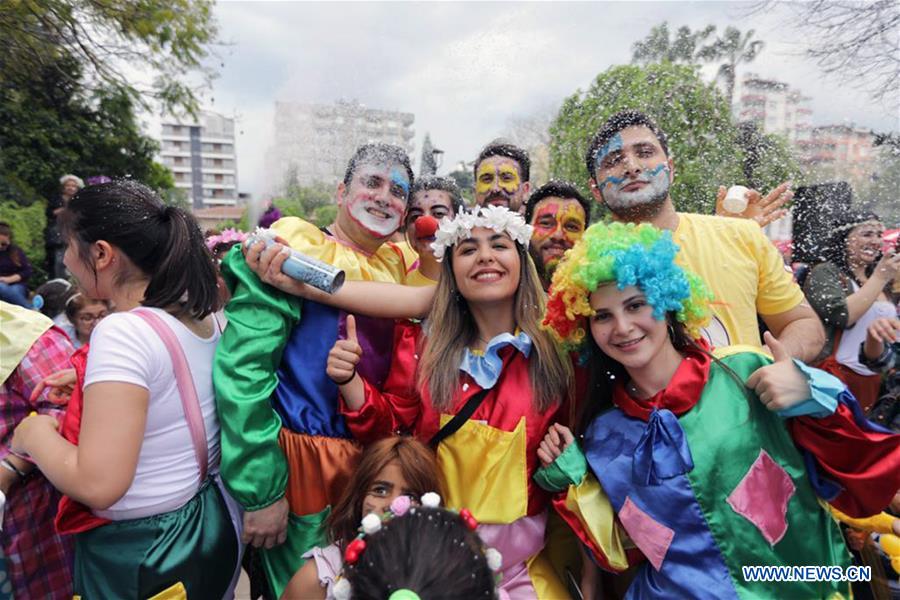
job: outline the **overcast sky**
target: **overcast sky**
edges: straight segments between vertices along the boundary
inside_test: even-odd
[[[738,70],[788,82],[812,98],[813,124],[851,123],[880,130],[898,130],[898,98],[878,105],[863,93],[820,74],[815,65],[802,57],[802,35],[786,26],[782,15],[745,16],[742,2],[715,2],[419,2],[257,2],[220,0],[215,9],[222,40],[231,44],[217,51],[224,65],[203,106],[239,118],[237,146],[240,189],[258,196],[268,191],[263,160],[273,136],[274,101],[332,102],[339,98],[355,99],[370,107],[415,113],[415,141],[414,168],[418,169],[422,137],[428,131],[435,146],[445,151],[441,174],[461,160],[472,160],[483,144],[505,132],[511,118],[525,116],[560,102],[610,66],[629,63],[632,43],[646,36],[653,26],[667,20],[672,31],[685,24],[694,29],[710,24],[754,29],[767,46],[755,62]]]

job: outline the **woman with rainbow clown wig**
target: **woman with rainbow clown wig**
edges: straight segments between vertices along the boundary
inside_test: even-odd
[[[900,484],[900,438],[864,420],[855,400],[835,378],[792,361],[769,333],[765,335],[776,362],[746,346],[711,350],[698,334],[709,314],[710,295],[702,280],[674,263],[677,249],[669,234],[650,225],[594,224],[566,256],[554,274],[544,324],[557,340],[569,346],[587,346],[593,380],[581,409],[578,444],[569,429],[554,424],[538,451],[544,466],[535,477],[544,488],[559,491],[553,502],[601,567],[618,572],[641,563],[626,598],[831,598],[849,594],[849,583],[836,581],[754,582],[744,575],[741,567],[787,565],[849,566],[851,561],[838,528],[818,499],[856,516],[873,515],[886,507]],[[773,365],[747,380],[758,367]]]
[[[436,448],[437,459],[446,492],[445,505],[451,509],[468,508],[479,524],[478,533],[487,545],[497,548],[503,556],[501,593],[513,598],[556,598],[568,596],[546,560],[538,556],[544,545],[549,495],[533,483],[532,476],[538,467],[537,448],[551,423],[566,419],[572,365],[540,324],[546,298],[526,249],[532,232],[521,216],[502,207],[488,206],[442,221],[434,243],[436,255],[442,262],[442,271],[429,316],[420,324],[401,322],[396,325],[391,371],[380,390],[359,375],[355,366],[364,353],[350,329],[347,340],[338,341],[330,353],[326,371],[340,387],[342,413],[355,438],[365,443],[391,435],[396,430],[410,431]],[[455,415],[458,428],[450,434]],[[473,410],[466,420],[466,407]]]

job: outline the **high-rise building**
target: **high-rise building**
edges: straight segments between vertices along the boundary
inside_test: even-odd
[[[163,121],[162,128],[160,157],[163,164],[174,173],[176,189],[184,190],[191,200],[192,207],[196,209],[217,206],[235,206],[238,202],[234,119],[209,111],[202,111],[197,121],[171,119]]]
[[[810,98],[802,95],[798,90],[793,89],[786,83],[770,79],[764,79],[753,73],[748,73],[741,80],[737,97],[737,102],[734,113],[740,122],[753,122],[765,133],[773,133],[782,135],[803,153],[810,140],[811,118]]]
[[[339,101],[334,104],[312,104],[277,102],[275,109],[275,140],[266,157],[269,191],[282,191],[290,179],[301,185],[309,185],[316,182],[335,184],[342,180],[348,163],[358,146],[371,142],[382,142],[396,145],[413,155],[414,114],[369,108],[354,101]]]
[[[812,172],[822,179],[844,180],[850,182],[854,189],[858,190],[870,180],[876,169],[878,154],[877,149],[874,145],[874,137],[873,131],[845,124],[816,127],[812,129],[811,141],[804,161]]]

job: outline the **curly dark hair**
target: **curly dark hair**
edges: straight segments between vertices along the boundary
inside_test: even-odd
[[[482,542],[476,533],[468,529],[459,515],[446,510],[419,507],[385,522],[381,530],[365,537],[366,547],[357,563],[345,566],[345,574],[352,587],[354,600],[383,600],[399,589],[408,589],[424,600],[443,600],[493,598],[495,586],[493,573],[487,563]]]

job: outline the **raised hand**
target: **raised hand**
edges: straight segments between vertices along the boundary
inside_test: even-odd
[[[287,293],[309,299],[311,292],[310,287],[304,283],[290,277],[282,272],[281,268],[285,260],[291,255],[285,241],[281,238],[276,238],[276,243],[267,247],[263,241],[248,245],[242,245],[245,261],[248,266],[262,281]]]
[[[763,197],[760,192],[752,189],[747,192],[748,205],[744,212],[736,214],[725,211],[723,204],[727,191],[724,186],[720,186],[717,194],[716,207],[716,215],[721,216],[727,216],[744,218],[753,220],[763,227],[781,218],[787,214],[787,210],[781,207],[793,198],[793,191],[789,190],[790,182],[783,182]]]
[[[358,342],[355,319],[354,315],[348,315],[346,321],[346,339],[338,339],[329,353],[326,366],[326,373],[336,384],[343,387],[351,383],[356,377],[356,368],[363,354],[362,348]]]
[[[775,363],[756,370],[748,379],[746,383],[747,387],[753,389],[762,402],[769,410],[776,411],[784,410],[801,403],[811,397],[811,391],[807,379],[803,374],[794,364],[791,356],[783,344],[776,339],[768,330],[764,335],[764,341],[771,352]]]
[[[544,467],[546,467],[553,463],[574,440],[574,436],[570,429],[558,423],[554,423],[549,429],[537,451],[538,457]]]

